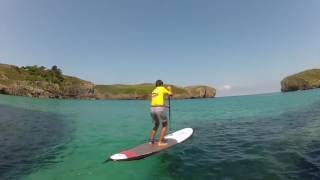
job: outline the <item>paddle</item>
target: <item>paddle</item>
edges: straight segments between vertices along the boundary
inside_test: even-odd
[[[171,103],[170,102],[171,98],[172,97],[168,96],[168,109],[169,107],[168,119],[170,123],[170,124],[172,124],[171,119]],[[169,127],[169,131],[171,132],[171,125]]]

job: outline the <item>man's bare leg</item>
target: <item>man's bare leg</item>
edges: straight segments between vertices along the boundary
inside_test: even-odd
[[[151,129],[150,135],[149,142],[153,144],[155,135],[156,135],[157,130],[159,126],[159,123],[156,123],[152,130]]]
[[[166,135],[167,129],[167,122],[163,123],[162,122],[162,126],[159,139],[158,145],[161,146],[166,146],[167,144],[168,143],[163,143],[164,136]]]

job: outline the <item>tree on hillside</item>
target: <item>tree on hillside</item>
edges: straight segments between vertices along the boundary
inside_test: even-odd
[[[42,66],[41,66],[38,68],[42,71],[46,70],[46,67]]]
[[[61,83],[64,79],[63,74],[62,75],[62,70],[60,69],[55,65],[53,66],[52,66],[51,70],[59,80]]]
[[[61,68],[60,70],[55,64],[54,66],[52,66],[51,70],[57,74],[62,74]]]

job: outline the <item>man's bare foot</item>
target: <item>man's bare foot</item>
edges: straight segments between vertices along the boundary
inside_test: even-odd
[[[165,146],[169,144],[165,143],[159,142],[158,145],[159,146]]]

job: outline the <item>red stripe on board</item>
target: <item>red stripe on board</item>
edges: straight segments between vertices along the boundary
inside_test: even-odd
[[[139,156],[137,154],[131,151],[124,151],[119,153],[123,154],[127,156],[127,158],[131,158]]]

